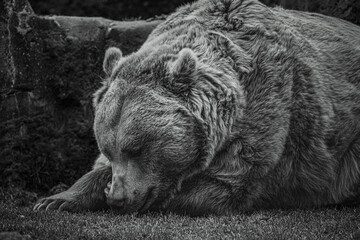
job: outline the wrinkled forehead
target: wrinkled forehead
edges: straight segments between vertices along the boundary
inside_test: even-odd
[[[95,129],[102,128],[102,131],[113,128],[120,125],[125,129],[128,129],[135,125],[139,128],[147,128],[151,125],[152,126],[157,125],[161,126],[169,122],[173,118],[174,108],[174,102],[160,95],[153,89],[146,86],[134,86],[121,80],[118,80],[111,84],[108,90],[99,104],[96,110],[95,119]]]
[[[117,64],[113,70],[112,78],[122,78],[136,84],[141,83],[143,84],[153,82],[162,81],[160,80],[166,76],[168,70],[167,63],[176,56],[174,54],[170,54],[166,51],[164,46],[163,48],[154,50],[155,49],[143,49],[126,57]]]
[[[185,129],[180,129],[177,124],[180,120],[176,110],[177,106],[173,101],[161,96],[153,90],[145,87],[128,87],[127,91],[117,95],[117,92],[105,94],[103,101],[99,106],[96,111],[94,127],[95,133],[100,149],[120,149],[128,144],[132,144],[135,142],[139,145],[144,141],[156,141],[156,139],[171,139],[171,134],[176,133],[182,136]]]
[[[121,118],[119,124],[123,126],[124,132],[129,131],[133,131],[134,126],[139,131],[145,132],[152,128],[162,128],[170,124],[174,120],[175,116],[174,103],[151,90],[143,89],[135,89],[128,94],[124,100],[122,109]]]

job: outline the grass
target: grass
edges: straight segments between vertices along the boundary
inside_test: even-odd
[[[258,211],[251,214],[219,217],[212,216],[204,217],[192,217],[158,213],[139,215],[134,214],[128,215],[118,215],[112,211],[75,213],[51,211],[46,212],[42,211],[36,212],[32,211],[33,196],[29,198],[29,194],[24,194],[31,200],[27,201],[6,197],[2,193],[0,200],[0,232],[15,232],[29,236],[33,239],[360,239],[360,207],[354,208],[326,208],[307,210],[274,210]]]

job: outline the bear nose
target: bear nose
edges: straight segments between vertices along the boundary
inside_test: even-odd
[[[105,188],[105,195],[107,199],[107,204],[111,206],[118,207],[123,207],[125,204],[127,197],[126,199],[125,189],[119,187],[119,186],[120,185],[115,182],[110,182],[107,184],[107,188]]]

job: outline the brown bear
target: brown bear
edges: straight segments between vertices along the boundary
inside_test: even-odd
[[[94,101],[95,112],[94,131],[101,154],[92,170],[75,183],[68,191],[39,200],[34,209],[80,210],[84,209],[93,210],[114,207],[121,213],[167,210],[195,215],[206,214],[234,214],[261,208],[286,207],[314,207],[360,200],[360,27],[339,19],[316,14],[267,7],[256,0],[225,0],[219,1],[201,0],[180,8],[155,29],[137,52],[124,57],[118,48],[107,49],[103,66],[108,78],[95,94]]]

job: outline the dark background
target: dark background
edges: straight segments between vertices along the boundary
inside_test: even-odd
[[[147,19],[158,15],[171,13],[179,6],[192,1],[186,0],[153,0],[149,1],[139,0],[30,0],[31,5],[36,13],[42,15],[54,14],[57,15],[82,16],[99,16],[115,20],[132,19]],[[360,24],[360,0],[260,0],[264,3],[270,6],[280,5],[288,9],[293,9],[313,12],[317,12],[351,21],[356,24]]]

